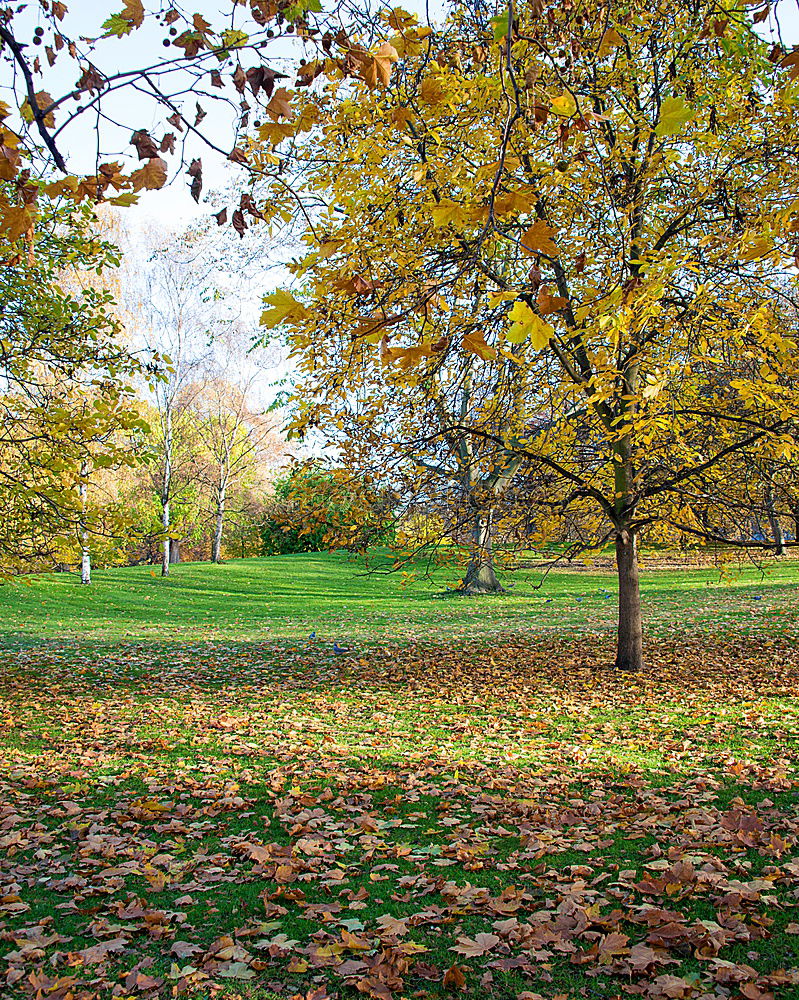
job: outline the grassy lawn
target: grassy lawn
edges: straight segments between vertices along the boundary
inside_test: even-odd
[[[382,552],[370,557],[369,567],[343,553],[236,560],[220,566],[202,563],[177,565],[165,581],[150,566],[99,571],[91,588],[77,586],[72,573],[22,579],[4,588],[0,644],[13,646],[43,639],[118,640],[152,640],[169,644],[197,640],[302,641],[314,631],[320,642],[375,641],[401,642],[495,634],[499,630],[536,636],[572,634],[609,635],[615,626],[615,580],[612,574],[588,571],[551,573],[542,583],[542,572],[530,569],[504,575],[509,594],[478,600],[464,599],[446,590],[457,585],[457,572],[440,567],[427,580],[423,563],[416,567],[416,579],[409,581],[400,574],[387,572],[391,562]],[[715,568],[645,572],[642,589],[651,637],[697,632],[796,635],[799,630],[799,561],[770,559],[761,570],[745,562]]]
[[[166,582],[143,568],[104,571],[88,589],[63,574],[3,587],[0,741],[0,994],[64,1000],[95,997],[394,998],[460,996],[560,1000],[621,997],[762,1000],[799,997],[799,598],[799,564],[772,560],[765,576],[752,567],[644,573],[648,652],[647,671],[630,679],[599,668],[611,661],[616,592],[612,576],[590,571],[552,574],[540,590],[533,570],[513,574],[510,594],[478,601],[448,595],[452,570],[405,585],[398,576],[368,576],[341,554],[178,566]]]

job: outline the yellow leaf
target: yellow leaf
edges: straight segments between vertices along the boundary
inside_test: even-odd
[[[517,301],[509,312],[508,317],[513,323],[506,334],[507,340],[515,344],[521,343],[529,338],[531,344],[536,351],[543,350],[547,345],[554,334],[554,328],[534,312],[529,305],[521,301]]]
[[[610,27],[604,32],[597,52],[598,58],[603,59],[615,48],[624,45],[624,40],[614,28]]]
[[[375,66],[378,80],[384,86],[388,86],[391,77],[392,69],[392,64],[397,61],[399,57],[397,51],[394,46],[385,41],[380,47],[374,57]]]
[[[4,208],[0,216],[0,231],[9,242],[13,242],[30,229],[33,224],[34,218],[32,206],[22,205]]]
[[[118,196],[109,199],[108,203],[116,206],[127,207],[137,204],[140,196],[131,192],[126,192]]]
[[[445,99],[446,95],[440,79],[434,76],[429,76],[424,79],[421,84],[420,93],[421,100],[425,103],[432,105],[440,103]]]
[[[483,335],[479,332],[466,335],[463,339],[462,344],[463,349],[470,353],[477,355],[484,360],[488,360],[496,357],[497,351],[485,342]]]
[[[41,111],[51,106],[53,102],[52,96],[47,91],[39,91],[35,95],[37,110]],[[24,121],[31,123],[34,119],[34,115],[32,106],[27,96],[20,107],[20,114]],[[45,127],[52,128],[55,126],[55,120],[52,112],[48,112],[42,120]]]
[[[775,245],[772,239],[766,236],[762,235],[749,241],[742,246],[741,254],[740,258],[742,262],[751,262],[761,258],[769,254],[775,249]]]
[[[261,314],[261,324],[269,328],[274,328],[286,320],[302,320],[309,315],[308,310],[285,289],[277,289],[276,291],[264,297],[264,303],[271,306]]]
[[[467,219],[467,213],[464,206],[449,200],[442,200],[439,204],[432,208],[433,223],[436,228],[443,228],[450,224],[455,225],[462,225]]]
[[[551,257],[559,256],[559,251],[552,237],[555,231],[554,229],[541,220],[537,220],[523,235],[521,241],[523,248],[531,255],[542,253]]]
[[[511,301],[516,299],[517,293],[512,291],[505,291],[492,294],[488,301],[489,308],[495,308],[500,305],[505,301]]]
[[[131,174],[131,179],[134,191],[139,191],[143,189],[153,190],[162,188],[167,181],[167,163],[159,157],[152,157],[142,167]]]
[[[669,97],[664,100],[661,106],[660,118],[654,133],[659,137],[675,135],[689,122],[696,116],[696,110],[681,97]]]
[[[576,100],[570,92],[565,92],[558,97],[551,99],[551,109],[556,114],[565,117],[570,117],[574,115],[577,109]]]

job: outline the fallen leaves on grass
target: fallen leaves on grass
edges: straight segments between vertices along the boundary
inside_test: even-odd
[[[284,659],[278,647],[224,645],[168,651],[136,645],[104,651],[52,647],[9,654],[2,679],[4,778],[0,808],[0,933],[6,992],[44,1000],[193,995],[257,996],[250,988],[292,997],[431,997],[464,993],[477,997],[642,997],[646,1000],[766,1000],[794,996],[799,985],[793,930],[799,898],[797,791],[797,653],[788,643],[662,645],[645,674],[628,678],[595,669],[609,654],[602,646],[524,645],[508,637],[489,647],[416,646],[375,649],[332,664],[312,650]]]

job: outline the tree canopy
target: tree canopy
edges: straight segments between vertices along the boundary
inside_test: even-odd
[[[472,423],[469,434],[486,437],[542,474],[549,511],[592,524],[593,542],[615,541],[620,573],[620,667],[641,666],[641,629],[635,552],[639,533],[671,528],[728,539],[731,525],[717,519],[719,490],[744,455],[790,455],[797,412],[796,339],[784,315],[795,308],[795,284],[789,273],[797,247],[797,90],[792,58],[769,47],[754,29],[759,13],[752,5],[701,3],[513,5],[491,20],[477,8],[458,6],[439,34],[421,30],[414,17],[396,11],[389,17],[399,61],[385,91],[341,82],[308,96],[304,115],[321,123],[293,147],[298,186],[323,204],[304,231],[308,251],[294,264],[297,288],[268,295],[264,323],[287,327],[300,363],[326,383],[335,371],[355,395],[370,366],[389,366],[415,384],[431,377],[455,352],[477,357],[488,368],[497,357],[519,368],[528,398],[501,433]],[[252,157],[273,157],[276,136],[260,134]]]

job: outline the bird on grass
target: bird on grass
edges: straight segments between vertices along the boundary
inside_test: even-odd
[[[334,653],[338,655],[342,655],[346,654],[350,652],[350,647],[340,646],[335,640],[333,644],[333,649]]]

